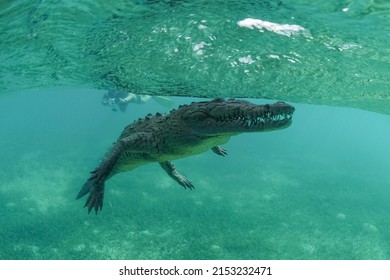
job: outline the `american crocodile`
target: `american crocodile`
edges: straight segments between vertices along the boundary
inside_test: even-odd
[[[84,206],[88,208],[89,214],[93,207],[96,213],[103,208],[104,184],[106,180],[118,173],[132,170],[147,163],[158,162],[171,178],[185,188],[194,189],[193,184],[184,176],[177,171],[171,160],[182,158],[201,153],[210,149],[219,156],[227,156],[226,150],[218,145],[226,143],[232,136],[247,132],[257,132],[268,131],[286,128],[291,124],[294,107],[281,101],[272,104],[256,105],[246,101],[232,99],[226,100],[220,98],[212,101],[194,102],[189,105],[184,105],[166,115],[158,113],[154,116],[150,114],[144,119],[140,119],[129,125],[124,129],[118,140],[114,143],[96,169],[92,171],[91,175],[78,194],[78,199],[89,193],[88,197]]]

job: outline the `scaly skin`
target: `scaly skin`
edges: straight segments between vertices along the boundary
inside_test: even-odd
[[[171,178],[185,188],[192,189],[194,188],[191,182],[177,171],[171,160],[182,158],[201,153],[210,149],[220,156],[227,156],[226,150],[219,146],[227,142],[231,136],[246,132],[259,132],[275,130],[286,128],[291,124],[294,107],[283,102],[279,102],[269,105],[256,105],[246,101],[230,99],[216,99],[212,101],[200,102],[194,102],[189,105],[180,106],[177,110],[172,110],[168,115],[157,114],[153,116],[149,114],[145,119],[139,120],[127,126],[118,139],[109,150],[101,162],[79,192],[77,199],[89,193],[87,200],[84,207],[88,207],[88,214],[93,208],[97,214],[103,207],[104,187],[105,181],[116,174],[134,169],[142,165],[154,162],[158,162]]]

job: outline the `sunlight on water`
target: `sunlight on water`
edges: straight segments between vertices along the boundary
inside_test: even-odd
[[[303,103],[344,106],[390,114],[390,98],[388,72],[390,61],[389,42],[390,24],[390,7],[388,1],[355,0],[351,1],[266,0],[190,1],[102,1],[88,0],[51,3],[39,0],[27,1],[2,1],[0,12],[2,23],[0,35],[0,59],[3,65],[0,70],[0,92],[10,93],[25,89],[50,88],[54,86],[85,86],[96,89],[120,89],[156,95],[172,95],[206,97],[247,97],[268,98]]]

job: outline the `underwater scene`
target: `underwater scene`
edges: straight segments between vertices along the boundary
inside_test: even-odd
[[[390,2],[386,0],[131,0],[105,1],[101,0],[33,1],[0,1],[0,260],[57,259],[211,260],[268,259],[274,260],[361,259],[390,259],[390,78]],[[295,107],[291,125],[280,130],[238,134],[222,145],[223,149],[215,149],[173,161],[178,171],[192,182],[194,189],[184,189],[166,173],[170,166],[151,163],[113,176],[106,181],[103,209],[96,214],[84,207],[88,195],[76,199],[78,193],[127,125],[150,114],[167,113],[181,105],[216,98],[239,98],[259,105],[283,101]],[[249,128],[254,120],[245,120]]]
[[[388,259],[390,255],[390,221],[388,217],[390,192],[389,159],[390,120],[388,116],[352,109],[296,104],[292,125],[286,129],[268,132],[241,134],[232,138],[224,147],[229,154],[224,158],[209,152],[174,161],[178,170],[193,182],[195,190],[184,189],[171,179],[157,163],[148,164],[132,171],[118,174],[107,181],[104,205],[98,216],[84,208],[85,197],[76,201],[76,195],[112,143],[117,139],[125,126],[148,113],[170,111],[153,100],[145,104],[130,104],[124,113],[100,104],[103,92],[83,89],[79,90],[72,89],[2,96],[0,100],[0,124],[2,128],[0,174],[1,259]],[[173,107],[188,103],[195,99],[172,97]],[[250,100],[259,105],[270,100]]]

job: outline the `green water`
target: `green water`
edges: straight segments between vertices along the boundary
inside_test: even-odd
[[[0,1],[0,259],[390,259],[390,160],[390,90],[389,78],[390,60],[390,8],[388,0],[320,1],[297,0],[275,1],[52,1],[18,1]],[[195,97],[255,97],[297,102],[292,127],[279,131],[235,136],[226,146],[230,155],[224,159],[211,152],[175,161],[177,169],[194,183],[195,191],[183,190],[156,163],[112,177],[107,183],[103,211],[98,215],[87,215],[83,199],[75,201],[77,193],[108,148],[128,123],[149,113],[170,111],[152,101],[143,105],[130,104],[127,113],[115,112],[101,105],[101,98],[106,89],[122,89],[140,93],[172,96],[176,106],[193,101]],[[241,22],[250,18],[255,19],[258,27],[248,28]],[[256,104],[266,100],[251,99]]]
[[[390,117],[357,110],[295,104],[296,110],[291,128],[279,131],[236,136],[225,146],[230,154],[224,159],[211,152],[175,161],[177,169],[195,183],[195,191],[185,190],[175,182],[155,163],[115,176],[107,182],[103,211],[98,215],[88,215],[84,206],[84,198],[76,201],[75,196],[95,166],[126,124],[146,113],[167,110],[152,102],[144,105],[132,105],[126,113],[114,112],[100,104],[101,91],[68,91],[5,96],[0,98],[0,124],[2,128],[0,174],[0,237],[1,242],[0,259],[390,259],[389,157],[388,140],[390,136]],[[173,98],[176,106],[190,100]]]
[[[390,2],[386,0],[335,0],[329,1],[297,0],[244,0],[152,1],[142,0],[102,1],[89,0],[49,1],[2,1],[0,5],[0,60],[2,64],[0,71],[0,91],[5,93],[28,89],[58,86],[84,86],[100,89],[121,89],[157,95],[173,95],[207,97],[221,96],[270,98],[294,102],[344,106],[390,114],[390,88],[389,79],[390,59]],[[250,18],[264,23],[252,29],[239,23]]]

